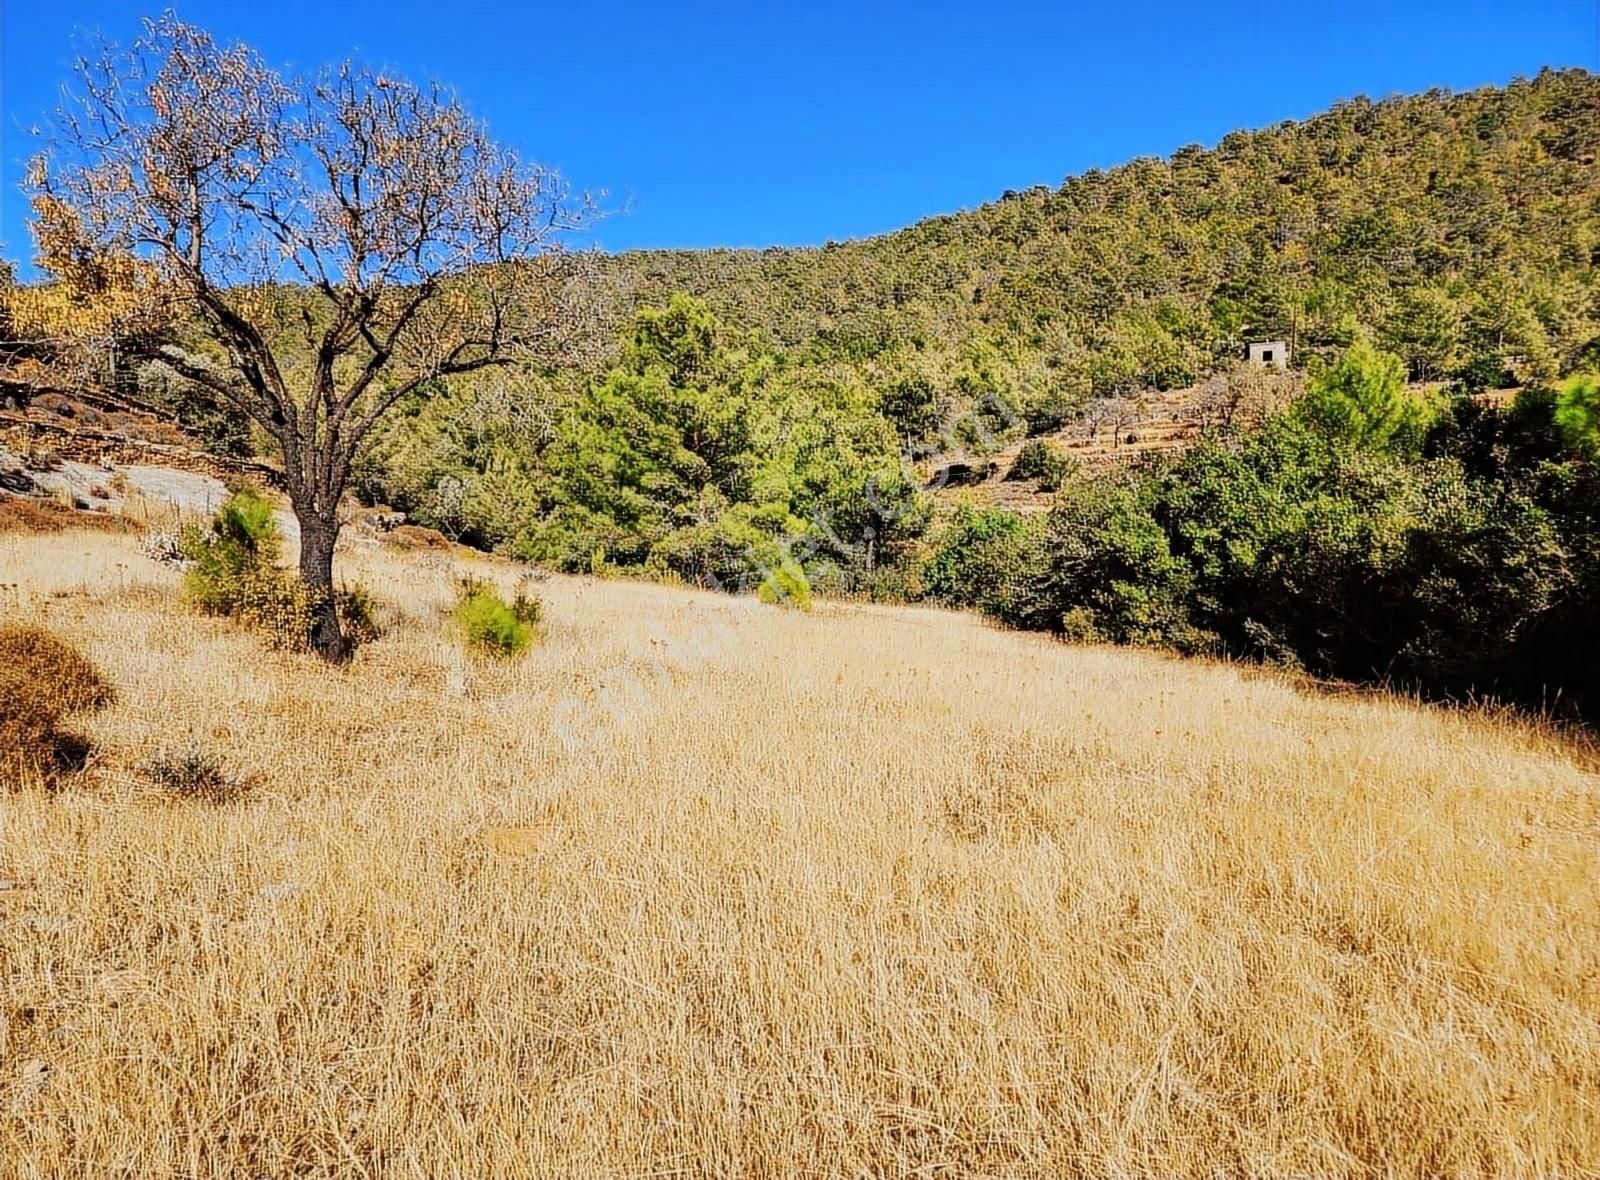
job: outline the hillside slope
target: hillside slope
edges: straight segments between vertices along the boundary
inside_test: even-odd
[[[388,604],[392,631],[342,670],[263,652],[256,637],[181,610],[173,573],[142,558],[131,537],[0,535],[15,617],[44,624],[93,656],[119,699],[83,726],[96,754],[59,792],[8,795],[0,890],[0,1176],[741,1175],[1580,1176],[1600,1169],[1600,907],[1595,896],[1600,785],[1557,745],[1524,731],[1379,698],[1333,699],[1238,669],[1049,642],[932,610],[825,608],[808,617],[712,594],[587,579],[550,579],[543,642],[514,666],[466,660],[442,618],[464,565],[353,544],[344,567]],[[220,807],[172,800],[151,779],[151,758],[195,749],[251,784],[244,801]],[[507,566],[474,563],[477,574],[509,583]]]
[[[1058,189],[1034,188],[971,211],[931,218],[882,237],[809,249],[654,251],[620,255],[610,262],[613,279],[634,304],[659,302],[676,290],[692,292],[735,323],[760,328],[783,345],[856,361],[886,358],[901,350],[961,353],[977,342],[993,343],[1027,377],[1068,399],[1190,384],[1252,337],[1291,339],[1300,355],[1339,348],[1357,327],[1369,328],[1404,354],[1416,379],[1431,379],[1476,363],[1491,382],[1505,369],[1545,373],[1600,333],[1600,164],[1600,78],[1575,70],[1546,72],[1503,88],[1348,102],[1309,120],[1230,134],[1220,144],[1068,178]]]

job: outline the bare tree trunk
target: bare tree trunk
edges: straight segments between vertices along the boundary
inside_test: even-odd
[[[300,529],[300,574],[312,596],[312,622],[310,641],[312,649],[330,663],[343,663],[351,657],[353,648],[342,632],[335,603],[332,570],[334,550],[340,526],[336,511],[325,513],[303,511],[297,504],[296,513]]]

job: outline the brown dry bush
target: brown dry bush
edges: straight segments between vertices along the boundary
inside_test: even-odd
[[[396,527],[386,534],[386,539],[390,545],[402,550],[425,549],[452,550],[455,546],[444,534],[433,529],[422,526],[404,524]]]
[[[0,496],[0,532],[57,532],[66,526],[66,511],[58,505],[42,503],[9,496]]]
[[[115,532],[130,532],[134,526],[126,518],[103,512],[82,512],[55,501],[26,498],[0,494],[0,533],[50,533],[69,528],[87,528]]]
[[[88,750],[82,739],[60,731],[59,724],[69,715],[98,709],[113,699],[113,689],[86,657],[42,628],[14,624],[0,625],[0,779],[9,784],[32,777],[48,782],[80,760]]]

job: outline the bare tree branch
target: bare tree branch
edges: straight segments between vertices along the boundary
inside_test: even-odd
[[[533,358],[549,362],[580,339],[590,323],[572,273],[550,265],[565,233],[589,224],[596,207],[553,172],[494,142],[449,90],[381,76],[350,61],[309,78],[284,77],[245,45],[226,46],[170,15],[146,23],[145,35],[126,52],[111,49],[79,64],[77,87],[58,117],[49,147],[29,175],[36,202],[68,211],[76,239],[64,249],[121,252],[160,276],[150,287],[181,307],[228,359],[224,370],[172,344],[155,353],[170,368],[218,394],[266,429],[282,449],[288,490],[302,528],[301,571],[315,591],[330,591],[338,502],[361,446],[389,408],[449,376]],[[319,621],[318,648],[339,655],[343,642],[330,615]],[[311,348],[309,368],[288,363],[291,335]],[[284,316],[285,289],[298,310]]]

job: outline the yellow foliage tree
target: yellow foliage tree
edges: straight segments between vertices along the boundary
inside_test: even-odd
[[[118,340],[156,333],[167,325],[171,307],[154,266],[127,252],[90,243],[78,216],[68,205],[45,193],[32,200],[38,264],[50,278],[35,284],[0,283],[0,378],[15,385],[79,384],[113,363]]]

